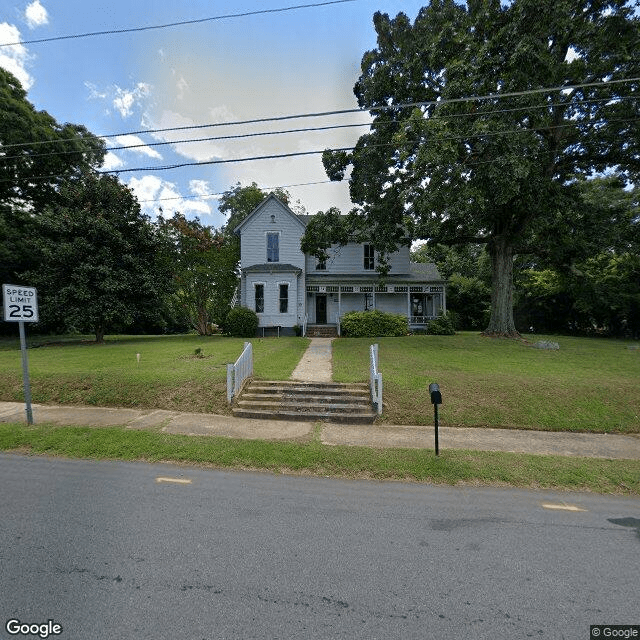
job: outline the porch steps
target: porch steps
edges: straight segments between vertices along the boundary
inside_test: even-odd
[[[347,384],[291,381],[272,381],[252,380],[244,389],[232,410],[233,416],[251,418],[302,421],[370,424],[374,422],[376,414],[372,408],[369,387],[366,383],[358,384]]]
[[[308,324],[306,328],[306,337],[338,337],[337,331],[337,327],[334,325],[312,325]]]

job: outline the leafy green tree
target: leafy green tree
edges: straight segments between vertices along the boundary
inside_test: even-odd
[[[360,137],[353,152],[324,152],[323,161],[330,179],[343,179],[350,165],[350,197],[357,206],[350,215],[365,221],[377,250],[391,253],[406,236],[450,245],[468,243],[485,244],[492,259],[491,313],[486,334],[518,336],[513,316],[513,258],[520,253],[538,253],[565,212],[581,210],[580,181],[614,167],[625,184],[638,178],[640,147],[640,103],[636,98],[640,73],[639,20],[631,0],[516,0],[505,6],[498,0],[468,0],[466,6],[450,0],[432,0],[418,15],[413,24],[402,12],[394,20],[382,12],[374,15],[378,47],[362,56],[362,73],[354,88],[360,106],[370,110],[373,118],[370,132]]]
[[[617,174],[579,182],[581,206],[554,217],[552,225],[554,230],[534,260],[524,265],[516,280],[516,314],[521,324],[543,332],[573,332],[586,333],[596,331],[613,335],[637,335],[637,327],[640,322],[637,303],[638,277],[633,257],[640,254],[640,188],[626,189]]]
[[[37,111],[27,99],[26,94],[19,81],[9,72],[0,67],[0,279],[4,282],[13,282],[19,279],[26,270],[33,267],[32,256],[26,249],[25,240],[35,233],[34,220],[44,208],[59,199],[62,184],[81,179],[85,172],[102,164],[105,153],[105,142],[88,132],[82,125],[60,124],[45,111]]]
[[[129,329],[139,323],[160,319],[163,301],[171,282],[166,246],[159,230],[147,217],[141,214],[139,204],[133,193],[113,176],[86,175],[83,179],[63,185],[56,202],[42,211],[35,221],[36,234],[33,239],[32,250],[38,261],[38,268],[26,274],[27,281],[38,288],[40,313],[44,326],[55,329],[75,328],[94,332],[97,342],[102,342],[106,331]]]
[[[201,224],[199,219],[187,220],[184,215],[177,213],[172,218],[163,223],[173,245],[174,255],[173,273],[176,290],[172,297],[172,304],[179,314],[201,335],[211,334],[213,323],[221,324],[226,316],[237,282],[236,265],[237,261],[235,247],[220,231]]]

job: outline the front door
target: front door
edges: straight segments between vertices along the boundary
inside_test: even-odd
[[[316,324],[327,324],[327,295],[316,295]]]

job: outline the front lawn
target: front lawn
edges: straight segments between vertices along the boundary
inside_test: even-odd
[[[28,350],[29,365],[33,403],[71,405],[78,404],[222,413],[230,412],[226,401],[226,364],[236,360],[242,351],[244,339],[210,336],[184,335],[180,336],[108,336],[103,344],[83,340],[32,339],[33,345],[41,345]],[[285,379],[289,377],[305,351],[309,341],[302,338],[257,338],[253,341],[255,377],[266,379]],[[3,340],[0,344],[0,401],[23,401],[23,390],[19,344],[14,340]]]
[[[640,433],[640,350],[635,342],[602,339],[535,336],[526,341],[484,338],[477,333],[463,332],[453,336],[413,336],[404,338],[344,339],[335,341],[333,350],[334,380],[342,382],[366,380],[368,375],[368,344],[379,343],[379,364],[384,386],[384,423],[421,425],[433,423],[433,408],[429,401],[428,386],[430,382],[438,382],[444,399],[439,412],[441,424],[451,426],[479,426],[574,431]],[[533,348],[531,344],[540,340],[552,340],[560,344],[560,351],[550,351]]]
[[[429,401],[428,383],[439,382],[443,398],[439,419],[444,426],[476,426],[598,432],[640,433],[640,352],[637,343],[617,340],[535,336],[524,342],[484,338],[476,333],[465,332],[452,336],[422,336],[370,339],[338,339],[333,342],[333,378],[337,382],[368,381],[370,343],[379,342],[379,362],[384,384],[384,424],[432,425],[434,411]],[[111,336],[101,346],[89,341],[30,338],[29,358],[33,403],[79,404],[229,413],[226,401],[226,363],[234,361],[242,351],[244,340],[219,336],[206,337],[190,336]],[[256,378],[277,380],[288,379],[310,341],[302,338],[257,338],[253,341]],[[0,401],[22,401],[22,378],[18,340],[0,340]],[[559,352],[534,349],[529,343],[545,339],[560,342]]]

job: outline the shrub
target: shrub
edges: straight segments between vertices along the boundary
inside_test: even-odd
[[[448,313],[446,314],[441,314],[435,319],[429,321],[426,331],[428,335],[455,335],[455,328],[452,319]]]
[[[350,337],[394,337],[408,335],[408,326],[406,316],[399,314],[384,313],[376,310],[371,311],[355,312],[351,312],[344,315],[341,320],[341,334]]]
[[[244,337],[246,338],[255,337],[258,329],[258,315],[252,310],[245,307],[235,307],[229,311],[226,319],[225,326],[226,332],[235,337]]]

